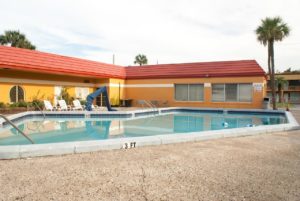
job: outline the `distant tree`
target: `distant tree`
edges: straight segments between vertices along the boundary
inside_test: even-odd
[[[147,57],[145,55],[141,54],[140,54],[136,56],[135,59],[134,64],[139,64],[141,66],[148,63]]]
[[[279,103],[282,103],[283,101],[283,90],[284,86],[289,82],[283,78],[285,77],[276,77],[276,85],[278,89],[279,101]]]
[[[5,31],[3,35],[0,35],[0,44],[3,45],[8,45],[8,46],[21,48],[35,50],[36,48],[26,37],[26,36],[18,31],[13,31],[8,30],[10,31]]]
[[[260,22],[262,22],[260,26],[255,30],[257,37],[258,41],[262,43],[264,46],[268,46],[268,71],[271,83],[272,94],[272,98],[273,110],[276,110],[276,102],[275,95],[276,97],[275,84],[275,74],[274,53],[274,42],[279,41],[281,41],[290,34],[290,29],[286,23],[284,23],[280,17],[271,18],[267,17]]]
[[[291,69],[292,68],[289,68],[285,70],[284,73],[288,73],[292,72]]]

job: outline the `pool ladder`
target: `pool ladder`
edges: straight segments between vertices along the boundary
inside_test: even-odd
[[[151,108],[153,112],[155,112],[159,113],[159,111],[157,107],[153,104],[152,105],[151,101],[149,102],[145,100],[143,100],[146,105]]]
[[[28,140],[33,144],[34,144],[34,141],[22,131],[11,121],[5,116],[1,114],[0,113],[0,117],[1,117],[9,124],[13,127],[20,133]]]

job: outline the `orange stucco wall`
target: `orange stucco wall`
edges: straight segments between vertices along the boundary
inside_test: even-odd
[[[167,101],[169,106],[201,107],[224,108],[262,108],[262,101],[265,94],[265,90],[264,88],[260,91],[253,90],[252,102],[243,103],[239,102],[211,102],[211,87],[204,87],[204,101],[191,102],[189,101],[176,101],[174,97],[175,95],[174,88],[174,84],[210,83],[212,84],[217,83],[265,83],[265,77],[227,77],[225,78],[200,78],[178,79],[160,79],[138,80],[126,80],[125,94],[127,99],[133,99],[133,104],[137,106],[137,100],[157,100],[162,103]],[[164,86],[157,86],[157,84],[170,84],[173,86],[162,87]],[[150,86],[153,85],[153,87]]]
[[[203,107],[240,108],[262,108],[262,100],[265,95],[266,91],[264,86],[262,91],[257,91],[253,90],[253,101],[248,103],[230,102],[211,102],[211,87],[204,87],[204,101],[200,102],[179,101],[175,101],[174,96],[174,84],[211,83],[209,84],[220,83],[263,83],[265,87],[266,82],[264,77],[237,77],[215,78],[193,78],[171,79],[138,79],[134,80],[112,79],[89,78],[83,77],[76,77],[65,75],[51,75],[40,73],[35,73],[7,70],[0,70],[1,75],[0,80],[0,102],[9,103],[9,91],[12,86],[19,85],[23,87],[25,91],[25,101],[31,101],[37,94],[42,99],[47,99],[53,101],[54,95],[54,86],[65,86],[69,87],[69,92],[72,97],[75,97],[75,87],[88,87],[90,92],[94,91],[97,87],[104,86],[108,86],[109,97],[112,105],[118,105],[120,99],[133,99],[133,105],[136,106],[137,100],[157,100],[161,102],[167,102],[167,106]]]

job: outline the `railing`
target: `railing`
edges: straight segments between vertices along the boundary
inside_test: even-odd
[[[0,113],[0,117],[1,117],[8,123],[13,127],[27,139],[33,144],[34,144],[34,141],[30,138],[22,131],[11,121],[5,116],[1,114]]]
[[[46,119],[44,112],[43,111],[36,102],[33,102],[34,105],[39,109],[42,114],[45,120],[45,117]]]
[[[282,88],[282,91],[295,90],[300,90],[300,86],[288,86],[290,87],[286,87]],[[268,86],[267,91],[271,91],[271,88],[269,87]],[[275,90],[278,91],[278,87],[276,87]]]
[[[300,86],[290,86],[289,85],[288,90],[300,90]]]
[[[155,112],[158,111],[157,107],[153,104],[152,103],[147,101],[148,100],[138,100],[138,104],[141,104],[142,106],[146,105],[147,106]]]
[[[155,105],[150,102],[152,101],[149,102],[145,100],[144,100],[147,105],[152,109],[155,111],[157,110],[156,106]]]

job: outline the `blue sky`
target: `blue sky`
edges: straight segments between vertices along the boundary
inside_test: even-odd
[[[148,56],[149,64],[212,61],[250,59],[256,59],[261,66],[266,70],[267,66],[266,58],[268,49],[257,42],[254,31],[262,19],[268,16],[281,16],[292,29],[291,34],[287,39],[275,45],[275,60],[277,69],[284,70],[290,67],[294,69],[300,69],[300,13],[300,0],[246,0],[242,1],[234,0],[188,0],[184,1],[174,0],[112,0],[108,1],[96,0],[28,0],[24,1],[18,0],[0,0],[1,5],[0,12],[1,21],[0,26],[0,33],[10,29],[17,29],[26,34],[30,41],[37,46],[38,50],[110,63],[112,62],[112,55],[115,54],[116,64],[123,65],[133,65],[135,55],[142,53]]]

